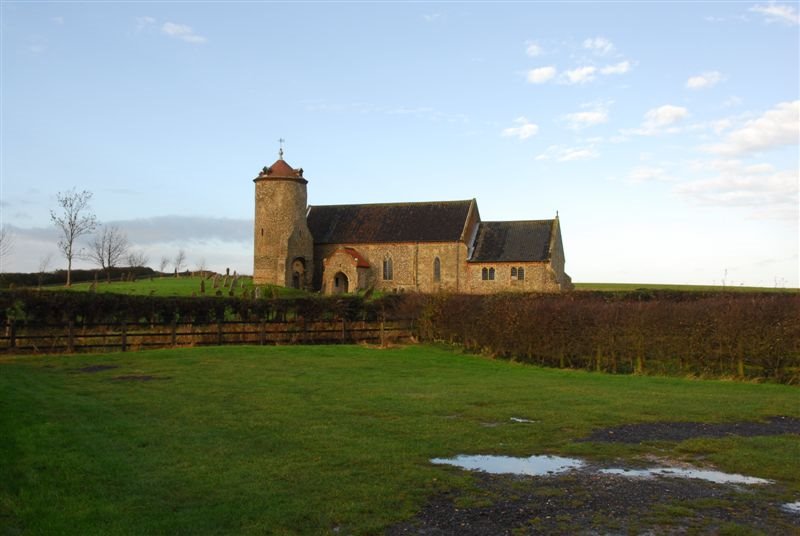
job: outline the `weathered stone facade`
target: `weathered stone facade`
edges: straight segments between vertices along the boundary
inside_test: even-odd
[[[306,206],[306,180],[302,178],[302,169],[294,170],[281,159],[256,177],[256,209],[254,283],[312,288],[328,294],[373,289],[400,292],[441,292],[489,293],[505,291],[536,291],[555,292],[572,289],[571,279],[564,271],[564,255],[558,218],[527,222],[481,222],[476,200],[424,203],[403,203],[370,205]]]
[[[302,169],[294,170],[280,158],[272,167],[265,167],[255,180],[254,257],[254,281],[258,284],[271,284],[281,286],[300,288],[310,288],[313,269],[313,238],[308,228],[306,219],[307,203],[307,182],[302,176]]]

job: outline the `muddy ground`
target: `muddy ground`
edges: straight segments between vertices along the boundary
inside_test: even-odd
[[[700,480],[669,477],[635,478],[598,473],[601,466],[589,464],[579,470],[541,477],[491,474],[475,472],[474,489],[447,492],[432,498],[415,517],[387,530],[386,535],[465,535],[578,534],[588,535],[611,534],[800,534],[800,514],[783,510],[780,505],[799,500],[778,483],[763,485],[742,485],[716,484]],[[784,434],[800,434],[800,419],[774,417],[765,423],[652,423],[622,426],[595,431],[583,441],[616,441],[628,443],[657,440],[679,441],[695,437],[750,436]]]

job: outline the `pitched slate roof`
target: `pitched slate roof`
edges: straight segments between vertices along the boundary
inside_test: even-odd
[[[530,221],[480,222],[471,262],[533,262],[549,260],[549,252],[552,227],[554,220]]]
[[[460,239],[465,226],[472,200],[458,201],[318,206],[309,207],[307,222],[315,243],[327,244],[338,243],[344,244],[402,242],[452,242]]]

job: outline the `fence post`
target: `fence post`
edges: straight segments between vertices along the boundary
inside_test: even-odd
[[[386,347],[385,334],[384,330],[385,328],[385,319],[382,315],[380,325],[380,342],[382,347]]]
[[[343,317],[341,320],[341,342],[344,343],[345,341],[345,320]]]
[[[9,336],[9,348],[16,348],[16,326],[15,321],[11,319],[7,319],[8,330]]]
[[[221,320],[217,320],[217,344],[222,346],[223,342],[223,325]]]
[[[266,326],[266,321],[262,318],[260,322],[259,335],[259,342],[260,346],[265,344]]]
[[[121,329],[122,333],[121,338],[121,350],[122,352],[126,352],[127,348],[127,325],[126,321],[122,321]]]
[[[177,331],[176,319],[174,317],[171,322],[171,343],[173,347],[176,346],[177,342],[177,335],[176,331]]]
[[[67,336],[67,349],[70,353],[74,352],[74,321],[69,319],[67,327],[68,331]]]

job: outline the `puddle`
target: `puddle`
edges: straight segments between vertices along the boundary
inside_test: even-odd
[[[783,510],[793,514],[797,514],[800,515],[800,501],[795,501],[797,502],[783,504],[781,507]]]
[[[535,423],[539,421],[537,421],[523,418],[514,417],[510,417],[510,421],[517,423]]]
[[[642,469],[607,468],[586,467],[586,462],[580,459],[546,455],[536,455],[526,458],[490,455],[460,455],[453,458],[434,458],[429,461],[434,464],[455,466],[467,470],[480,471],[493,474],[511,474],[533,476],[541,476],[583,469],[587,472],[631,478],[646,478],[667,477],[704,480],[709,482],[721,484],[738,484],[757,485],[772,484],[771,480],[724,472],[686,467],[671,467],[665,466]],[[800,514],[800,501],[782,506],[785,510]]]
[[[565,472],[583,467],[586,463],[578,459],[555,456],[532,456],[528,458],[521,458],[505,456],[483,455],[461,455],[454,458],[433,458],[430,463],[451,465],[469,470],[476,470],[494,474],[515,474],[533,476],[541,476]]]
[[[598,471],[603,474],[610,474],[633,478],[651,478],[659,476],[698,479],[721,484],[747,484],[751,485],[768,484],[772,483],[772,481],[764,479],[736,474],[723,473],[719,471],[696,469],[669,467],[657,467],[648,469],[621,469],[617,468],[601,469]]]

